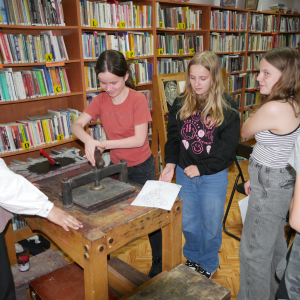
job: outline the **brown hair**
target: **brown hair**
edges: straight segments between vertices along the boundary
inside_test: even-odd
[[[285,47],[273,49],[265,53],[261,58],[264,59],[273,66],[277,69],[283,73],[277,83],[273,87],[269,95],[261,95],[260,107],[266,103],[270,101],[279,100],[287,100],[291,99],[296,102],[299,107],[300,93],[300,54],[295,50],[291,48]],[[298,113],[295,109],[294,105],[292,105],[294,109],[296,116]]]
[[[223,97],[224,87],[221,74],[220,62],[217,56],[214,52],[208,51],[204,51],[197,54],[193,57],[189,63],[186,74],[186,89],[183,95],[183,103],[182,107],[179,111],[180,120],[184,120],[193,115],[201,108],[202,111],[201,116],[203,120],[207,120],[207,116],[210,115],[210,125],[216,124],[216,126],[220,126],[224,120],[223,108],[229,106]],[[210,73],[212,78],[211,85],[208,95],[205,95],[206,99],[196,94],[196,92],[192,89],[190,81],[190,68],[194,65],[200,65],[207,69]]]
[[[121,52],[114,50],[107,50],[102,52],[97,61],[96,66],[96,74],[103,73],[107,71],[119,77],[124,77],[128,72],[129,76],[127,80],[126,79],[125,85],[130,88],[135,89],[135,85],[132,76],[131,71],[127,64],[124,56]]]

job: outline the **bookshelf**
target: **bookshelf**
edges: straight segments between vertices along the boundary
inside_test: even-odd
[[[86,50],[82,41],[82,35],[110,36],[119,39],[124,53],[124,39],[129,32],[133,36],[139,36],[143,41],[147,40],[149,51],[146,55],[139,54],[135,44],[129,43],[130,48],[127,54],[125,49],[126,60],[130,63],[152,64],[153,68],[151,75],[156,75],[184,71],[185,65],[194,54],[202,50],[215,50],[222,61],[227,74],[227,89],[238,103],[241,117],[241,126],[248,113],[254,106],[258,91],[256,87],[251,85],[255,80],[260,56],[267,50],[260,48],[253,50],[248,48],[249,38],[263,39],[272,43],[272,47],[279,46],[289,46],[297,48],[300,38],[299,15],[251,11],[243,9],[227,8],[193,3],[161,0],[149,0],[119,1],[124,4],[135,5],[135,11],[139,14],[140,27],[130,23],[123,15],[119,20],[119,26],[115,23],[108,28],[108,24],[101,23],[99,18],[100,14],[93,15],[93,5],[105,5],[97,1],[86,1],[91,6],[88,15],[83,9],[82,5],[85,1],[71,0],[61,0],[64,14],[65,26],[46,26],[12,25],[0,24],[0,28],[3,34],[40,35],[42,31],[51,31],[57,35],[63,35],[69,59],[63,62],[68,78],[70,86],[70,93],[12,101],[0,102],[0,111],[1,123],[7,123],[26,119],[27,115],[42,114],[46,113],[48,109],[54,110],[72,108],[81,112],[87,107],[87,94],[102,91],[99,86],[95,86],[91,89],[86,89],[86,67],[93,67],[96,61],[96,57],[86,57]],[[165,113],[155,110],[154,87],[150,78],[147,81],[137,79],[136,89],[140,91],[151,90],[153,101],[151,111],[153,122],[153,130],[149,130],[148,138],[153,140],[151,148],[156,162],[156,170],[158,174],[158,149],[164,147],[164,143],[160,140],[161,124],[164,124]],[[14,159],[25,161],[28,157],[36,158],[40,156],[39,149],[44,148],[48,154],[53,149],[59,149],[64,146],[69,147],[77,147],[84,151],[84,145],[74,137],[60,141],[24,150],[0,154],[8,165]],[[46,66],[46,62],[34,62],[32,63],[16,63],[0,65],[0,68],[11,68],[15,71],[24,70],[30,70],[37,66]],[[268,33],[255,25],[264,23],[264,19],[269,27]],[[231,83],[240,79],[240,87],[236,89],[229,88]],[[179,14],[182,18],[174,21],[174,13]],[[227,41],[224,47],[220,49],[220,40]],[[94,122],[86,126],[87,133],[90,125],[102,124],[99,122]],[[180,46],[176,46],[176,40],[181,40]],[[115,0],[110,0],[110,5],[116,4]],[[224,20],[224,26],[217,20]],[[159,9],[167,11],[159,14]],[[250,86],[245,85],[249,80]],[[262,23],[258,23],[261,17]],[[249,143],[254,141],[243,141]],[[162,46],[163,41],[166,45]],[[165,126],[163,131],[165,135]]]

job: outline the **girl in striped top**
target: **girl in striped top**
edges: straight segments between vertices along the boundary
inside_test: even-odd
[[[295,179],[295,170],[287,163],[295,143],[296,136],[300,133],[299,118],[300,82],[300,54],[290,48],[275,48],[264,54],[260,63],[258,80],[261,94],[261,102],[257,110],[244,124],[241,131],[242,137],[249,138],[255,136],[256,142],[249,163],[249,181],[245,183],[245,192],[250,195],[247,213],[243,229],[239,253],[240,261],[240,288],[237,300],[265,299],[274,299],[278,286],[275,271],[277,265],[286,252],[286,244],[284,236],[285,219],[292,199]]]

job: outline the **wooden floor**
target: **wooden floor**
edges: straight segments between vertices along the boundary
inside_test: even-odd
[[[239,288],[239,261],[238,256],[239,242],[231,237],[230,237],[223,232],[223,242],[220,251],[220,267],[213,277],[213,281],[214,281],[227,288],[232,292],[232,299],[236,299]],[[118,257],[135,268],[146,274],[148,273],[151,266],[151,249],[147,237],[144,237],[122,248],[114,253],[112,257],[116,256]],[[244,198],[244,195],[236,193],[227,219],[226,226],[227,230],[238,236],[241,236],[242,224],[238,203],[240,199]],[[227,202],[230,196],[237,173],[237,168],[233,167],[229,172],[229,182],[225,208],[227,207]],[[240,164],[243,170],[244,175],[248,180],[248,161],[245,161]],[[185,263],[186,259],[183,257],[181,262]],[[184,243],[184,237],[183,239],[183,245]]]
[[[230,237],[223,232],[223,242],[220,251],[220,267],[212,278],[212,280],[229,289],[232,295],[231,299],[235,300],[239,289],[239,257],[238,259],[239,242],[231,237]],[[116,256],[145,274],[148,274],[151,266],[151,250],[148,237],[144,237],[122,248],[111,255],[112,258]],[[227,230],[240,237],[242,229],[242,223],[238,203],[238,201],[246,196],[236,193],[227,219],[226,226]],[[234,182],[238,172],[236,167],[233,167],[229,172],[229,182],[226,200],[225,209],[233,187]],[[242,168],[246,181],[248,178],[248,161],[245,161],[240,164]],[[186,259],[182,256],[182,263],[185,263]],[[183,245],[184,243],[184,237],[183,239]]]

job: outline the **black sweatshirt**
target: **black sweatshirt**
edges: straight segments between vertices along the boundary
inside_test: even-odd
[[[200,110],[194,115],[184,120],[180,120],[178,112],[181,107],[182,98],[178,97],[174,101],[173,105],[169,111],[167,133],[167,141],[165,145],[165,162],[177,164],[183,169],[191,165],[197,165],[200,175],[211,175],[219,172],[227,168],[234,162],[236,149],[239,142],[240,130],[240,121],[237,106],[229,94],[224,93],[223,96],[232,108],[228,108],[224,110],[224,121],[220,126],[216,127],[215,125],[208,127],[200,118],[201,114]]]

